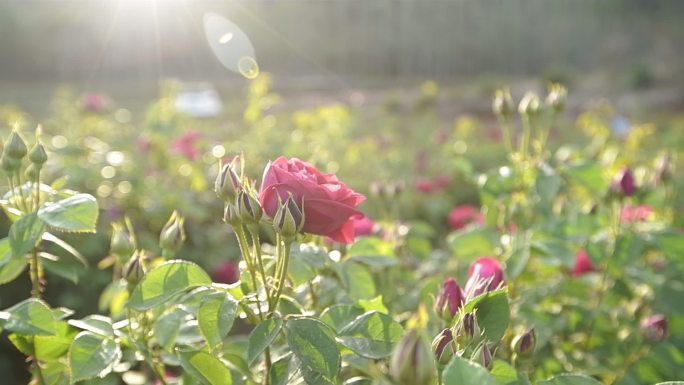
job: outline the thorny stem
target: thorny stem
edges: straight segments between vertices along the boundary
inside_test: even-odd
[[[287,269],[289,262],[291,240],[286,239],[282,239],[282,237],[278,237],[277,241],[281,247],[279,251],[281,252],[278,257],[279,260],[283,259],[282,260],[278,277],[277,278],[277,289],[276,294],[274,298],[274,302],[273,309],[275,311],[283,291],[287,274]]]
[[[256,300],[259,319],[263,321],[263,315],[261,309],[261,303],[259,299],[258,290],[257,278],[255,269],[249,248],[248,243],[243,226],[241,225],[237,225],[233,227],[237,237],[239,247],[241,251],[243,257],[250,273]]]
[[[42,291],[40,274],[39,267],[39,261],[38,257],[37,248],[34,247],[31,253],[30,266],[30,278],[32,285],[31,296],[40,300]]]
[[[256,259],[259,268],[267,298],[267,302],[269,305],[269,312],[271,312],[270,306],[271,302],[271,297],[267,282],[267,276],[265,272],[261,251],[261,247],[258,230],[258,226],[248,226],[251,235],[254,251],[254,259]]]

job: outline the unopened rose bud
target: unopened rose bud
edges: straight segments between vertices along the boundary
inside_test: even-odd
[[[126,280],[130,286],[135,286],[141,281],[145,274],[144,264],[141,257],[139,253],[136,252],[131,258],[124,268],[123,272],[123,276]]]
[[[611,186],[611,189],[613,193],[626,197],[633,196],[636,192],[636,188],[634,178],[632,173],[629,168],[624,168],[617,174]]]
[[[237,215],[235,206],[231,204],[226,204],[224,211],[223,220],[228,224],[232,226],[234,226],[240,223],[241,221],[240,217]]]
[[[237,172],[237,167],[238,167],[236,158],[230,163],[223,165],[215,181],[214,189],[218,197],[227,202],[231,202],[234,201],[238,192],[243,189],[242,181]]]
[[[245,190],[241,190],[238,194],[236,200],[236,213],[240,219],[246,223],[257,223],[261,218],[263,214],[263,211],[260,204],[258,200]]]
[[[551,108],[557,113],[561,112],[564,108],[567,97],[567,89],[562,85],[555,83],[549,86],[549,91],[546,98],[546,104]]]
[[[493,362],[492,351],[484,341],[475,351],[472,356],[472,360],[478,363],[482,366],[488,370],[491,370],[493,366]]]
[[[457,326],[456,330],[456,340],[461,347],[464,347],[468,345],[474,340],[480,336],[480,331],[475,313],[466,313],[460,320]]]
[[[646,341],[650,343],[657,343],[661,342],[666,338],[668,326],[667,325],[667,320],[664,315],[660,314],[656,314],[651,316],[647,318],[641,323],[640,328],[643,336]]]
[[[17,132],[13,130],[7,142],[4,147],[4,154],[13,159],[18,160],[23,159],[26,155],[28,151],[26,144]]]
[[[520,357],[526,358],[531,356],[533,354],[536,344],[536,337],[533,327],[522,334],[513,339],[512,343],[514,352]]]
[[[3,170],[8,174],[14,174],[21,166],[21,159],[16,159],[8,156],[7,154],[3,153],[0,159],[0,164]]]
[[[524,95],[519,104],[518,109],[519,114],[525,116],[535,116],[540,110],[540,102],[539,97],[534,92],[529,92]]]
[[[160,236],[160,245],[162,249],[170,251],[177,251],[185,240],[184,219],[179,215],[177,211],[174,211],[171,217],[162,230]]]
[[[658,157],[655,162],[655,174],[657,182],[666,182],[670,180],[673,172],[672,167],[672,162],[670,154],[665,154]]]
[[[290,196],[285,202],[281,204],[276,213],[273,220],[273,223],[275,231],[285,238],[294,238],[302,229],[305,222],[304,211],[297,206],[292,196]]]
[[[450,323],[464,303],[464,296],[462,291],[457,282],[452,278],[448,278],[444,281],[442,289],[436,299],[434,307],[435,312],[437,315],[448,323]]]
[[[35,181],[39,176],[39,170],[36,164],[30,163],[27,167],[24,172],[27,179],[31,181]]]
[[[469,267],[469,276],[465,286],[465,293],[468,298],[473,298],[490,291],[495,290],[505,285],[503,271],[499,263],[496,259],[489,257],[484,257],[479,259]]]
[[[40,167],[47,161],[48,157],[44,147],[40,142],[37,142],[31,150],[28,155],[29,161],[34,164]]]
[[[390,373],[397,385],[419,385],[430,384],[436,377],[436,364],[434,355],[423,335],[423,333],[417,330],[409,330],[407,334],[400,340],[395,349],[390,362]]]
[[[495,92],[492,107],[494,113],[502,118],[508,118],[513,112],[514,108],[514,104],[509,89],[500,89]]]
[[[432,343],[432,348],[435,354],[436,360],[441,364],[445,364],[449,362],[453,356],[455,352],[455,348],[453,338],[453,334],[451,328],[443,329],[440,334],[436,336]]]
[[[118,223],[114,223],[110,245],[110,253],[115,256],[121,261],[128,259],[133,253],[135,249],[135,245],[132,237],[126,229],[125,227]]]

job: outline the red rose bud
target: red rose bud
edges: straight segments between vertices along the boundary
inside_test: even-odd
[[[481,224],[485,221],[480,211],[476,207],[469,205],[462,205],[456,207],[449,213],[448,218],[448,222],[453,230],[460,230],[469,224],[474,222],[475,223]]]
[[[529,357],[533,354],[535,348],[536,342],[536,336],[533,328],[528,330],[524,334],[520,335],[513,339],[512,343],[514,352],[519,356],[524,358]]]
[[[245,190],[240,190],[237,196],[236,201],[236,213],[239,218],[246,223],[257,223],[261,219],[263,212],[260,204],[258,200]]]
[[[221,264],[213,271],[211,275],[214,282],[229,284],[237,283],[240,279],[240,273],[239,268],[237,263],[230,261],[228,261]]]
[[[572,276],[577,277],[596,271],[590,260],[586,251],[584,250],[579,250],[576,255],[575,264],[571,272]]]
[[[463,292],[457,283],[453,278],[448,278],[443,282],[443,287],[435,301],[435,313],[448,323],[450,323],[453,318],[462,306],[464,302]]]
[[[305,214],[303,210],[299,208],[292,197],[291,195],[283,204],[281,204],[273,219],[273,223],[275,231],[285,238],[293,238],[303,229],[305,222]]]
[[[455,352],[455,348],[453,339],[453,335],[452,330],[448,328],[443,330],[440,334],[436,336],[432,343],[432,347],[436,357],[437,361],[441,364],[445,364],[449,362],[453,356]]]
[[[279,202],[285,201],[289,196],[306,208],[306,214],[302,229],[303,232],[319,235],[327,236],[335,241],[349,244],[354,241],[354,219],[361,218],[363,214],[355,209],[366,198],[350,189],[333,174],[323,174],[309,164],[298,159],[289,159],[281,157],[267,165],[264,173],[259,195],[259,199],[265,212],[269,217],[274,218],[279,208]]]
[[[505,285],[503,272],[499,263],[496,259],[489,257],[484,257],[479,259],[469,267],[469,276],[465,288],[465,293],[468,298],[473,298],[490,291],[495,290]]]
[[[223,165],[215,181],[214,189],[218,197],[227,202],[232,201],[236,198],[237,192],[243,189],[242,179],[240,177],[237,173],[237,168],[239,167],[238,162],[242,162],[242,157],[236,157],[229,163]]]
[[[185,240],[184,219],[179,215],[177,211],[174,211],[168,221],[163,228],[160,235],[160,241],[159,243],[162,249],[172,251],[177,251]]]
[[[660,314],[656,314],[651,316],[647,318],[641,323],[640,328],[643,336],[646,341],[650,343],[655,343],[662,342],[666,338],[667,334],[667,321],[664,315]]]
[[[457,327],[457,331],[456,340],[461,347],[464,347],[471,343],[473,340],[480,336],[480,330],[477,321],[477,319],[474,313],[466,313],[461,319]]]
[[[225,205],[224,212],[223,221],[232,226],[235,226],[241,223],[241,219],[237,216],[235,207],[233,205],[229,203]]]
[[[636,188],[634,178],[632,173],[629,168],[623,168],[618,174],[615,178],[611,186],[611,190],[615,193],[626,197],[633,196],[636,192]]]
[[[436,364],[434,355],[423,335],[423,333],[417,330],[409,330],[407,334],[398,343],[393,353],[390,363],[390,373],[397,385],[421,385],[430,384],[436,377]]]
[[[491,350],[484,341],[475,351],[471,357],[473,361],[475,361],[488,370],[491,370],[493,365],[493,359]]]

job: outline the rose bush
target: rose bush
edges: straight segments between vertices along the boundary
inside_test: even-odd
[[[310,164],[295,158],[289,160],[284,157],[280,157],[269,163],[264,171],[260,189],[259,198],[266,214],[273,218],[276,213],[279,203],[287,200],[291,196],[304,212],[305,219],[303,230],[309,233],[327,236],[336,241],[346,243],[352,243],[354,239],[354,220],[363,218],[363,214],[355,208],[365,200],[364,196],[355,192],[339,181],[334,174],[323,174]]]

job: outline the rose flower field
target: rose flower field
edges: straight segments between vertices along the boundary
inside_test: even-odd
[[[277,59],[256,62],[259,36],[240,15],[293,17],[307,10],[321,17],[345,10],[362,18],[378,9],[425,16],[452,11],[452,5],[370,4],[259,1],[220,8],[234,20],[212,11],[195,20],[202,35],[201,47],[230,80],[214,81],[218,86],[180,81],[160,71],[151,97],[123,90],[129,83],[77,83],[37,92],[25,103],[22,65],[0,67],[21,84],[7,102],[0,90],[0,371],[2,384],[61,385],[209,384],[214,385],[684,385],[684,200],[681,195],[684,97],[656,79],[667,71],[630,72],[638,85],[617,93],[588,72],[572,76],[532,69],[526,75],[481,77],[479,86],[447,80],[458,67],[406,68],[414,77],[368,82],[346,93],[335,89],[340,78],[325,72],[324,55],[310,57],[326,81],[320,91],[305,90],[305,78],[282,72]],[[608,9],[626,17],[650,9],[651,23],[684,7],[629,3]],[[131,17],[154,9],[164,32],[164,2],[148,0],[138,4],[123,0],[116,11]],[[63,19],[51,18],[56,6],[45,1],[31,18],[69,24],[81,20],[65,1]],[[167,56],[170,74],[182,67],[170,52],[195,59],[181,38],[176,51],[159,46],[159,69]],[[108,62],[132,72],[140,68],[135,56],[118,61],[103,53],[94,64],[103,72]],[[9,2],[4,17],[20,30],[26,5]],[[564,15],[567,7],[584,16],[582,6],[543,6],[548,15]],[[186,18],[212,2],[169,2],[188,7]],[[499,6],[483,5],[484,13],[513,18]],[[297,51],[291,36],[292,52],[328,52],[320,45]],[[62,48],[80,46],[72,35]],[[15,47],[0,40],[0,53]],[[661,28],[682,31],[674,21]],[[263,43],[263,51],[284,49]],[[88,5],[82,15],[104,6]],[[454,9],[473,11],[461,2]],[[116,43],[116,27],[107,32]]]

